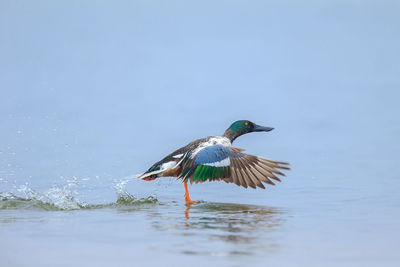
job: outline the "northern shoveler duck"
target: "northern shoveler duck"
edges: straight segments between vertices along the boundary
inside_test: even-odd
[[[232,142],[241,135],[253,132],[267,132],[273,130],[273,128],[260,126],[248,120],[240,120],[235,122],[226,130],[222,136],[210,136],[196,140],[175,151],[153,165],[144,173],[137,178],[149,181],[162,177],[176,177],[184,182],[185,192],[185,202],[191,204],[195,202],[190,199],[187,182],[194,183],[209,181],[223,181],[227,183],[234,183],[239,186],[255,188],[258,187],[265,189],[263,183],[275,185],[271,180],[281,181],[276,175],[285,175],[277,169],[289,170],[289,163],[271,160],[264,158],[243,153],[243,149],[237,148],[232,146]]]

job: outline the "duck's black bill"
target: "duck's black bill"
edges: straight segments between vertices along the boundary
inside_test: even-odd
[[[258,125],[255,125],[253,129],[254,132],[263,132],[261,131],[267,132],[272,130],[275,128],[270,127],[266,127]]]

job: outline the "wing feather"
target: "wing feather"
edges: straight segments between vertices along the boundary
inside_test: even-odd
[[[218,181],[222,180],[228,183],[233,183],[239,186],[266,189],[264,184],[275,185],[271,180],[282,181],[278,176],[286,176],[281,170],[289,170],[288,163],[279,161],[275,161],[252,155],[243,153],[243,149],[217,144],[219,145],[211,145],[199,150],[195,147],[192,149],[197,149],[195,153],[186,153],[183,159],[180,160],[182,171],[178,178],[180,178],[184,181],[189,181],[192,183],[201,183],[207,181]]]
[[[244,158],[240,160],[239,161],[243,169],[246,173],[247,174],[246,176],[247,180],[246,180],[248,185],[254,189],[256,189],[257,185],[257,180],[254,176],[253,178],[252,171],[251,173],[249,166],[250,168],[250,162]]]
[[[247,187],[246,182],[245,184],[243,177],[242,179],[242,175],[240,171],[240,167],[237,165],[236,161],[232,160],[231,165],[231,169],[234,170],[235,176],[235,180],[236,180],[235,184],[239,185],[237,186],[243,185],[241,186]]]
[[[260,165],[257,165],[257,168],[256,168],[258,172],[262,174],[262,175],[265,179],[267,184],[275,185],[269,178],[275,179],[276,180],[280,182],[280,179],[273,174],[268,171],[263,169]],[[276,178],[273,178],[274,177]]]
[[[234,161],[232,161],[231,166],[231,176],[232,182],[239,186],[240,186],[239,176],[238,176],[236,164],[235,166]]]
[[[251,181],[247,173],[246,168],[243,163],[239,160],[237,160],[237,165],[238,163],[239,169],[237,169],[241,172],[243,184],[242,184],[246,189],[249,186],[253,188],[255,187]]]
[[[253,179],[253,182],[255,182],[258,188],[259,187],[263,189],[265,189],[265,187],[262,183],[261,180],[262,182],[262,175],[261,177],[257,174],[255,173],[257,173],[254,167],[250,165],[250,166],[249,170],[252,175]]]
[[[239,165],[239,164],[235,162],[235,163],[237,166],[236,172],[237,171],[239,175],[239,177],[238,175],[240,181],[240,185],[241,185],[246,188],[248,187],[245,177],[246,177],[245,174],[242,169]]]
[[[263,172],[263,171],[258,168],[257,169],[257,165],[253,167],[255,172],[259,173],[258,174],[257,176],[261,181],[271,185],[276,185],[268,178],[268,174]]]

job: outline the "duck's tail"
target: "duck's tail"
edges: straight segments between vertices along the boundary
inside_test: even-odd
[[[187,154],[188,153],[183,153],[185,154],[179,154],[179,156],[168,156],[162,160],[156,163],[145,172],[145,173],[137,175],[137,178],[140,179],[144,180],[149,181],[153,180],[159,177],[177,177],[180,173],[182,169],[181,164],[185,158]]]
[[[160,174],[165,170],[160,170],[160,169],[152,171],[151,169],[142,174],[138,174],[137,177],[137,179],[143,179],[141,180],[151,181],[159,177],[159,173]]]

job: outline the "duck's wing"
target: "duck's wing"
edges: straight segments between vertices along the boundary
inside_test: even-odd
[[[255,187],[265,188],[264,183],[274,185],[271,179],[281,181],[276,175],[286,176],[277,169],[289,170],[288,163],[284,162],[276,161],[243,153],[243,149],[218,144],[205,147],[194,154],[187,153],[182,162],[182,172],[178,177],[183,179],[183,181],[189,181],[193,183],[208,181],[222,180],[228,183],[234,183],[239,186],[257,188]]]

